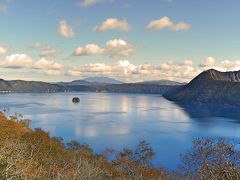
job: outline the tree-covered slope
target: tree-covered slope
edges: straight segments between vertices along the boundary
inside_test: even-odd
[[[102,92],[121,93],[135,93],[154,94],[163,94],[170,90],[172,90],[179,86],[175,86],[165,85],[147,84],[140,84],[135,83],[131,84],[118,84],[104,85],[86,86],[82,85],[78,86],[66,86],[73,91],[79,91],[98,92]]]
[[[26,81],[18,80],[8,81],[1,79],[0,82],[0,91],[3,92],[8,91],[6,92],[11,92],[30,93],[38,93],[57,92],[62,92],[68,89],[64,87],[59,85],[56,85],[44,82],[34,81]]]
[[[143,84],[145,83],[113,84],[91,83],[89,83],[85,81],[75,81],[67,83],[61,83],[53,84],[44,82],[36,81],[26,81],[18,80],[8,81],[0,79],[0,92],[5,92],[5,91],[9,92],[26,93],[38,93],[61,92],[69,91],[82,92],[100,92],[123,93],[134,93],[157,94],[163,94],[170,90],[172,90],[179,86],[180,85],[170,85],[169,86],[167,82],[166,83],[162,82],[161,84],[149,83]]]
[[[179,87],[164,94],[164,98],[165,97],[170,100],[179,102],[202,103],[216,104],[227,105],[240,106],[240,71],[228,72],[220,72],[216,70],[212,69],[203,72],[195,78],[188,84],[184,86]]]

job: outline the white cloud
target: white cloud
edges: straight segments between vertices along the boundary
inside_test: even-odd
[[[106,43],[107,48],[105,50],[105,54],[111,57],[125,57],[129,56],[135,51],[135,47],[133,45],[129,44],[125,41],[121,39],[113,39],[115,40],[111,40]]]
[[[9,68],[28,68],[32,67],[33,62],[32,58],[24,54],[15,54],[8,56],[1,62],[1,66]]]
[[[200,63],[199,67],[203,70],[211,69],[211,68],[221,71],[236,71],[240,70],[240,60],[231,61],[229,60],[223,60],[219,62],[216,62],[218,61],[214,58],[212,57],[208,57]]]
[[[80,77],[84,76],[103,75],[111,77],[128,82],[132,82],[152,80],[172,80],[182,82],[187,82],[189,81],[203,71],[209,69],[213,68],[221,71],[225,71],[240,70],[240,60],[231,61],[227,60],[218,61],[212,57],[208,57],[198,64],[194,64],[192,60],[186,60],[178,62],[174,61],[167,61],[158,65],[148,64],[149,63],[138,64],[134,64],[127,60],[120,60],[114,64],[98,63],[91,63],[87,64],[77,67],[67,67],[60,63],[53,60],[49,60],[45,58],[40,59],[35,61],[31,57],[24,54],[14,54],[5,57],[0,63],[0,68],[23,69],[27,69],[42,72],[48,75],[64,75]],[[119,41],[113,41],[110,43],[113,47],[119,45],[119,43],[124,45],[126,43]]]
[[[96,75],[100,74],[103,75],[110,74],[112,70],[112,67],[103,63],[94,63],[90,64],[86,64],[81,67],[77,68],[70,68],[67,73],[67,75],[71,76],[75,76],[79,77],[81,75],[91,75],[96,74]]]
[[[6,54],[8,51],[8,47],[6,46],[0,46],[0,56],[2,54]]]
[[[106,19],[103,23],[102,21],[102,24],[95,27],[94,30],[95,31],[101,32],[105,32],[111,30],[116,30],[116,29],[121,31],[125,31],[126,32],[130,30],[130,26],[126,20],[120,20],[113,18],[108,18],[110,19]]]
[[[183,22],[178,22],[180,23],[174,24],[170,27],[170,30],[174,31],[189,30],[191,27],[192,26],[187,23]]]
[[[147,29],[152,30],[159,30],[168,29],[172,31],[176,31],[187,30],[191,28],[191,25],[187,24],[189,23],[183,22],[173,23],[169,17],[166,16],[164,17],[163,18],[151,21],[147,26]]]
[[[74,36],[75,34],[74,30],[69,26],[66,20],[62,20],[61,22],[60,20],[59,27],[59,34],[64,37],[69,38]]]
[[[24,54],[15,54],[8,56],[2,61],[1,61],[0,65],[2,68],[21,69],[30,69],[41,70],[48,74],[54,75],[52,74],[58,74],[64,69],[64,65],[56,62],[52,60],[48,60],[44,58],[39,59],[41,60],[36,61],[32,60],[32,58]]]
[[[127,60],[121,60],[114,64],[110,65],[103,63],[96,63],[86,64],[80,67],[69,69],[68,75],[73,76],[77,76],[77,77],[81,76],[104,75],[121,80],[128,82],[133,82],[155,80],[170,80],[182,82],[189,82],[200,73],[205,70],[213,68],[221,71],[225,71],[240,70],[240,61],[231,61],[229,60],[217,61],[213,58],[208,57],[198,64],[194,64],[192,60],[186,60],[178,62],[174,61],[169,61],[162,63],[159,65],[155,65],[144,63],[146,64],[133,64]]]
[[[103,63],[95,63],[93,64],[85,64],[81,70],[82,72],[86,72],[90,73],[89,72],[93,73],[94,72],[101,73],[105,74],[110,72],[111,71],[111,67]]]
[[[41,50],[39,54],[40,57],[52,57],[56,55],[57,54],[57,50],[49,45],[44,45],[39,42],[35,42],[35,43],[29,46],[29,48],[33,49],[37,49]]]
[[[203,63],[202,61],[199,66],[205,68],[214,67],[215,65],[215,59],[212,57],[207,57],[204,61],[203,59]]]
[[[104,51],[104,49],[95,44],[87,44],[87,45],[83,47],[79,47],[75,49],[74,54],[76,56],[86,56],[95,55],[99,55],[103,53]]]
[[[67,75],[72,76],[80,76],[82,74],[80,69],[76,68],[71,68],[73,69],[69,69],[67,72]]]
[[[46,70],[45,73],[46,74],[50,76],[58,76],[62,74],[63,73],[59,70],[53,70],[49,69],[51,70]]]
[[[81,4],[82,7],[89,7],[98,3],[110,3],[114,1],[112,0],[83,0]]]
[[[221,61],[219,66],[223,68],[227,71],[239,71],[240,69],[240,61],[238,60],[239,61],[235,61],[223,60],[225,61]]]
[[[40,54],[39,56],[41,57],[45,57],[52,56],[56,55],[57,52],[56,49],[52,48],[54,47],[48,46],[44,48],[43,49]]]
[[[113,65],[108,65],[104,63],[86,64],[83,66],[78,68],[70,69],[72,73],[69,73],[69,75],[75,76],[84,75],[82,76],[97,75],[107,75],[107,76],[131,82],[139,81],[152,80],[157,80],[164,79],[180,81],[189,81],[200,72],[193,67],[193,63],[189,60],[178,63],[171,61],[164,63],[159,66],[154,66],[150,64],[145,64],[135,65],[126,60],[122,60]]]
[[[35,62],[33,65],[34,68],[37,69],[41,69],[56,70],[60,70],[64,68],[64,66],[63,65],[52,60],[46,60],[45,58],[41,58],[40,60]]]
[[[135,51],[135,47],[131,44],[129,44],[125,41],[121,39],[113,39],[115,40],[110,40],[106,42],[106,46],[105,48],[101,48],[99,45],[93,44],[88,44],[83,47],[80,47],[76,48],[73,54],[73,55],[77,56],[81,56],[100,55],[105,55],[111,57],[125,57],[129,56]]]

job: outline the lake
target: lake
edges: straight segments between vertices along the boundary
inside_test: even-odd
[[[21,113],[27,118],[31,119],[31,127],[36,128],[41,128],[49,132],[51,136],[63,137],[65,141],[76,140],[90,145],[95,152],[101,152],[108,148],[112,148],[119,150],[125,147],[133,148],[138,144],[139,140],[145,140],[149,142],[156,153],[156,156],[152,162],[155,166],[164,166],[170,169],[176,169],[180,160],[180,154],[189,151],[191,147],[191,143],[194,138],[203,137],[234,139],[240,137],[240,113],[238,109],[210,107],[211,106],[180,106],[163,98],[164,97],[158,95],[96,93],[57,93],[53,94],[0,94],[1,101],[0,108],[8,108],[12,114],[17,113]],[[82,100],[79,104],[72,104],[72,97],[77,96]]]

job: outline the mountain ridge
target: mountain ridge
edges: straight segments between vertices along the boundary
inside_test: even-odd
[[[232,71],[224,72],[218,71],[214,69],[211,69],[203,72],[207,73],[206,72],[210,74],[213,80],[222,81],[236,82],[240,82],[240,71]]]
[[[117,80],[116,79],[105,76],[97,76],[93,77],[90,77],[82,79],[82,80],[92,83],[96,83],[111,84],[123,84],[124,82]]]
[[[8,81],[3,79],[0,79],[0,92],[4,93],[8,92],[25,93],[42,93],[65,92],[99,92],[122,93],[136,93],[157,94],[161,94],[161,95],[171,89],[171,90],[179,86],[170,85],[166,85],[162,84],[163,85],[155,84],[143,84],[133,83],[113,84],[93,83],[82,80],[78,80],[70,82],[50,83],[43,82],[39,81],[30,81],[16,80],[12,80]]]
[[[187,85],[181,86],[173,90],[167,92],[163,95],[166,99],[177,102],[186,103],[195,103],[199,104],[201,103],[212,104],[225,105],[236,106],[240,106],[240,71],[221,72],[214,69],[210,69],[201,73],[190,82]]]
[[[67,90],[68,89],[62,86],[56,85],[49,83],[38,81],[31,81],[17,80],[13,80],[7,81],[3,79],[0,79],[0,91],[3,92],[10,92],[29,93],[38,93],[57,92],[62,92]]]

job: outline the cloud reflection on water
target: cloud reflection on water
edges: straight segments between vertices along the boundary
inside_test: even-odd
[[[52,136],[62,136],[66,141],[73,140],[78,140],[89,144],[97,152],[103,151],[106,148],[111,148],[120,149],[124,147],[134,147],[140,139],[145,139],[149,141],[157,155],[153,162],[157,164],[161,161],[165,166],[170,167],[176,166],[180,153],[188,149],[194,137],[217,137],[236,138],[240,136],[240,129],[238,123],[240,119],[240,111],[226,108],[220,109],[215,107],[201,106],[188,106],[178,105],[163,98],[163,97],[155,95],[123,94],[85,93],[59,93],[54,94],[11,94],[1,95],[0,107],[9,107],[12,113],[20,113],[32,120],[32,128],[39,128],[49,131]],[[72,103],[72,97],[80,97],[80,103],[76,105]]]

